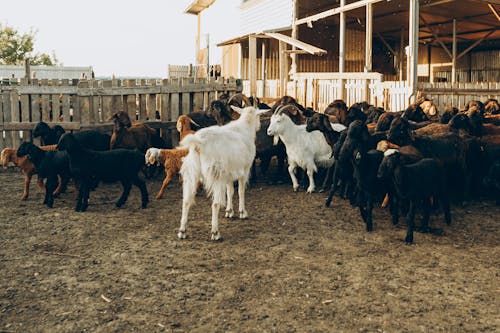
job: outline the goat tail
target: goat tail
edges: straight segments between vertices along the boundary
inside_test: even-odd
[[[188,141],[183,139],[181,146],[185,148],[190,147],[188,154],[184,157],[180,171],[183,181],[183,201],[191,204],[194,203],[195,197],[198,187],[200,181],[202,177],[201,170],[200,155],[198,146],[195,145],[196,140],[193,140],[192,146],[182,145]],[[188,137],[194,137],[193,135]]]

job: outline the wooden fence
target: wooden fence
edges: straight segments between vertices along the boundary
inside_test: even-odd
[[[84,129],[95,129],[111,133],[113,126],[109,119],[114,112],[122,110],[128,113],[131,118],[148,124],[160,130],[161,135],[171,147],[178,143],[178,134],[174,127],[179,114],[186,114],[192,111],[205,109],[221,93],[233,93],[237,91],[236,81],[212,80],[187,78],[185,79],[143,80],[90,80],[86,81],[68,80],[34,80],[30,85],[23,79],[18,84],[0,85],[0,148],[9,147],[16,147],[24,140],[32,140],[39,145],[38,140],[33,140],[31,131],[40,120],[46,122],[51,126],[58,124],[68,131],[78,131]]]
[[[465,83],[452,83],[447,82],[443,83],[418,83],[418,93],[434,101],[439,111],[442,113],[445,107],[452,105],[460,109],[463,109],[466,103],[471,100],[477,100],[484,102],[489,98],[500,99],[500,82],[487,82]]]

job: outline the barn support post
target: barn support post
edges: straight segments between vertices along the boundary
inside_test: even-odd
[[[262,96],[260,97],[267,97],[265,96],[266,86],[266,40],[264,39],[262,40],[261,55],[262,60],[261,63],[261,68],[262,88]]]
[[[400,42],[399,57],[398,61],[399,65],[399,81],[403,81],[404,75],[404,54],[405,36],[405,32],[403,28],[401,31]]]
[[[294,39],[298,39],[298,28],[296,24],[297,19],[298,15],[298,7],[297,0],[293,0],[292,19],[292,26],[291,37]],[[292,52],[290,53],[291,61],[290,76],[292,77],[296,72],[297,74],[297,61],[296,46],[292,46]]]
[[[371,72],[372,70],[372,46],[373,16],[373,8],[371,3],[370,3],[366,5],[366,25],[365,40],[366,38],[365,47],[365,67],[364,71],[367,72]]]
[[[339,35],[339,73],[344,73],[345,69],[345,40],[346,26],[345,11],[340,12]],[[340,87],[340,96],[337,97],[340,99],[344,99],[345,81],[343,78],[339,79]],[[345,7],[345,0],[340,0],[340,7]]]
[[[285,52],[286,50],[286,45],[283,41],[279,41],[279,63],[280,95],[282,96],[287,95],[287,60],[286,58],[287,56]]]
[[[254,96],[255,98],[257,91],[257,81],[256,83],[257,77],[257,40],[256,36],[249,36],[249,69],[250,91],[250,96]]]
[[[452,45],[452,67],[451,78],[451,82],[454,83],[456,82],[456,71],[457,51],[457,41],[456,24],[456,20],[454,17],[452,27],[453,25]]]
[[[409,23],[409,67],[410,65],[408,81],[410,89],[409,103],[415,102],[416,97],[417,86],[418,80],[418,74],[417,70],[418,62],[418,55],[419,13],[419,0],[410,0]]]

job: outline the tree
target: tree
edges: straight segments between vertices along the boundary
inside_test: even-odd
[[[30,58],[30,65],[46,65],[51,66],[56,65],[59,63],[53,51],[51,55],[44,53],[33,53],[36,33],[32,28],[28,33],[21,34],[14,28],[7,25],[2,25],[0,22],[0,65],[19,65],[24,64],[24,58]]]

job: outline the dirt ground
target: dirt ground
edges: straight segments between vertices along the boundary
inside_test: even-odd
[[[30,200],[21,203],[22,176],[18,170],[0,171],[0,332],[500,332],[500,209],[492,201],[472,202],[461,208],[453,207],[453,225],[446,227],[441,216],[432,216],[431,226],[444,228],[444,236],[415,233],[415,245],[404,246],[405,220],[395,227],[390,224],[388,211],[378,208],[374,212],[375,232],[366,233],[357,211],[336,197],[330,210],[323,207],[325,194],[294,193],[289,185],[269,185],[260,183],[247,189],[248,220],[221,218],[220,229],[225,241],[217,243],[210,242],[210,204],[202,193],[190,215],[186,240],[180,241],[176,236],[180,218],[182,191],[176,181],[168,187],[163,200],[153,200],[161,184],[161,177],[147,182],[152,201],[146,210],[141,210],[139,190],[133,187],[128,203],[120,209],[113,208],[121,190],[120,184],[101,185],[91,196],[89,210],[83,214],[74,212],[73,188],[56,201],[53,210],[42,205],[43,195],[33,182]]]

